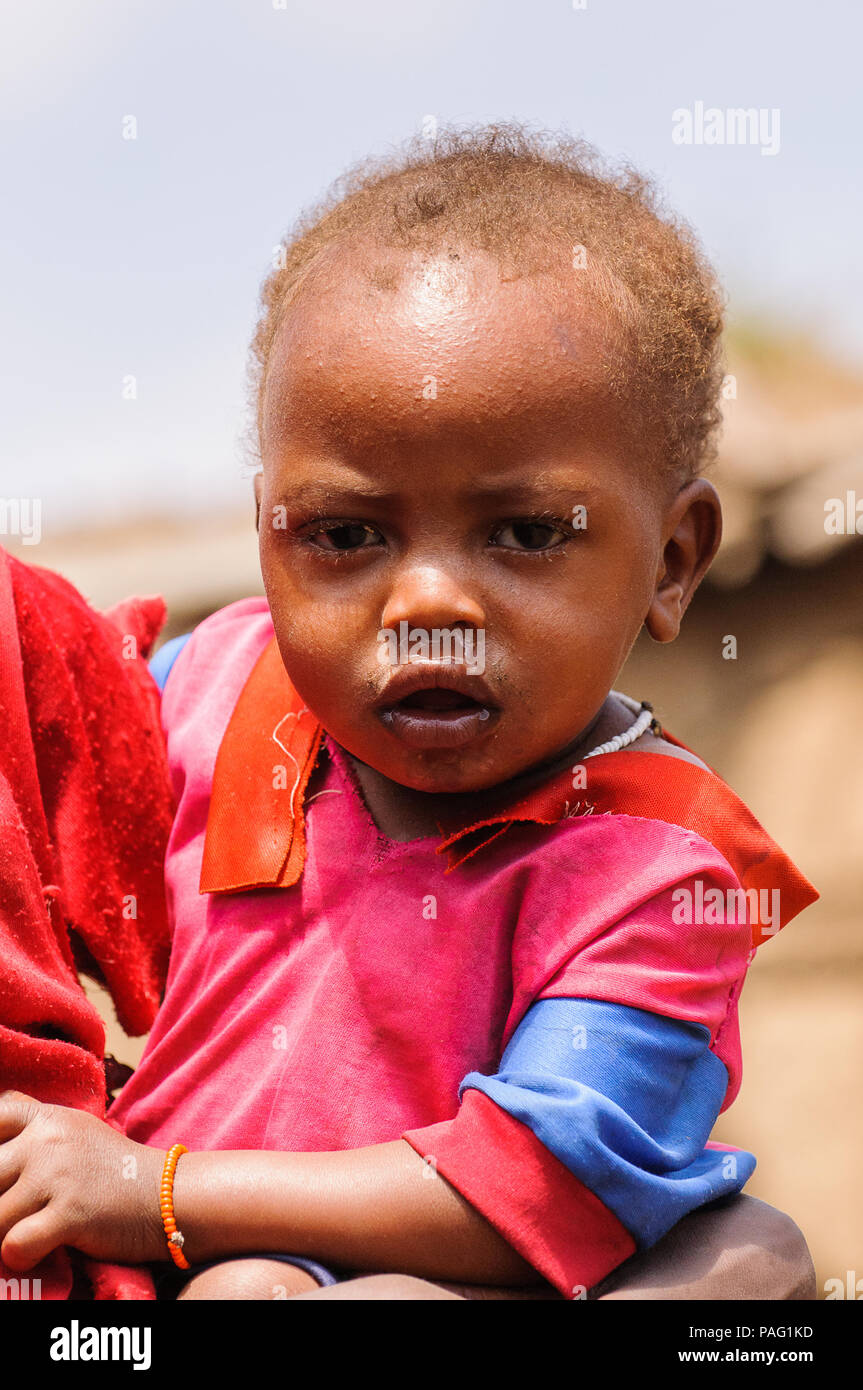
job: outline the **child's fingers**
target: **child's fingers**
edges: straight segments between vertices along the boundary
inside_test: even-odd
[[[17,1180],[24,1166],[25,1156],[21,1146],[16,1144],[14,1139],[11,1139],[0,1147],[0,1197],[8,1191]]]
[[[0,1093],[0,1143],[12,1138],[21,1133],[35,1116],[41,1103],[19,1091],[7,1090]]]
[[[0,1246],[0,1258],[11,1270],[26,1271],[32,1268],[64,1242],[62,1229],[55,1208],[50,1203],[39,1210],[17,1221],[8,1231]]]
[[[13,1265],[11,1260],[7,1260],[7,1243],[11,1232],[23,1222],[30,1219],[46,1207],[51,1198],[46,1193],[37,1191],[23,1181],[18,1180],[0,1199],[0,1260],[15,1268],[26,1266]],[[14,1244],[10,1249],[14,1255]]]

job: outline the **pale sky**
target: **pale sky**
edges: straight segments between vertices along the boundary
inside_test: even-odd
[[[1,224],[4,314],[1,495],[41,496],[45,528],[146,512],[202,510],[248,496],[240,439],[246,422],[244,374],[258,288],[280,235],[347,165],[417,132],[426,116],[456,123],[508,118],[582,134],[612,157],[627,157],[659,179],[673,205],[697,228],[729,291],[732,314],[758,312],[813,332],[831,353],[863,364],[863,316],[860,57],[863,25],[857,0],[591,0],[580,10],[568,0],[363,0],[43,0],[4,0],[0,22],[0,124],[5,202]],[[775,155],[751,144],[675,144],[672,113],[700,102],[707,108],[753,107],[779,113]],[[137,377],[137,400],[122,399],[123,377]],[[122,139],[123,117],[137,119],[138,139]]]

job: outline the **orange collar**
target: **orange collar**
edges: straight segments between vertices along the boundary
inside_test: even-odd
[[[235,706],[216,759],[200,881],[200,892],[235,892],[261,887],[287,887],[299,881],[305,860],[304,795],[321,746],[324,730],[291,686],[274,638],[255,664]],[[739,798],[714,772],[661,754],[628,750],[589,759],[588,791],[573,791],[571,772],[567,769],[519,800],[478,822],[441,825],[442,839],[437,852],[448,854],[448,872],[466,861],[519,820],[551,825],[567,816],[610,813],[660,820],[692,830],[717,848],[731,864],[744,889],[780,888],[781,927],[817,898],[817,893]],[[765,938],[756,927],[755,945]],[[666,733],[667,740],[686,747]]]

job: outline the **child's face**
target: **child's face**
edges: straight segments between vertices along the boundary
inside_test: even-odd
[[[295,687],[332,736],[353,755],[398,783],[429,792],[469,792],[505,781],[566,747],[599,711],[644,621],[661,641],[673,637],[686,602],[719,539],[704,517],[709,484],[696,483],[694,509],[639,456],[633,421],[605,385],[601,321],[579,283],[534,276],[502,282],[497,264],[476,253],[427,261],[361,248],[340,252],[288,312],[272,349],[264,406],[260,549],[263,574],[281,653]],[[433,648],[435,630],[471,634],[460,662]],[[397,650],[402,623],[427,635]],[[382,272],[376,285],[358,270],[360,258]],[[462,676],[461,690],[442,689],[453,676]]]

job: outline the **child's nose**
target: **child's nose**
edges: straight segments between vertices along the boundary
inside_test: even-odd
[[[450,572],[440,566],[425,564],[406,569],[400,573],[384,607],[380,626],[397,630],[400,622],[405,621],[415,628],[451,628],[458,625],[485,628],[486,616],[482,601]]]

